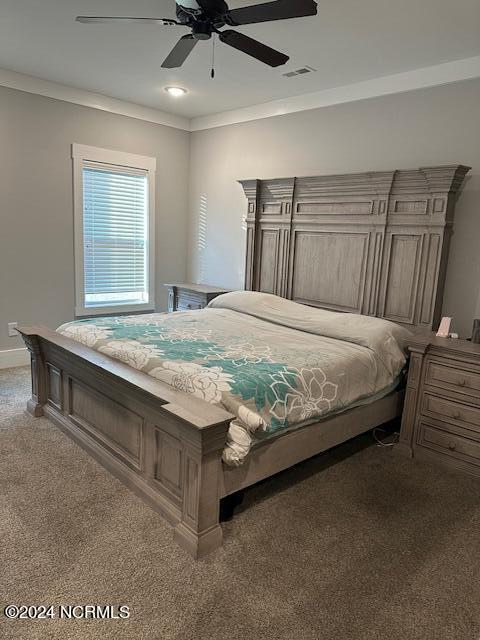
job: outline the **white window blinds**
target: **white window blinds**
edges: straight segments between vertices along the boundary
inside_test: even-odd
[[[111,306],[129,304],[143,304],[149,302],[148,263],[148,210],[149,177],[147,171],[120,167],[114,167],[83,161],[83,237],[84,269],[84,307]]]

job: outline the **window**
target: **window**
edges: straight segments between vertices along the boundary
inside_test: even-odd
[[[154,309],[154,201],[155,159],[141,156],[74,144],[72,150],[74,165],[76,305],[76,316],[82,316]]]

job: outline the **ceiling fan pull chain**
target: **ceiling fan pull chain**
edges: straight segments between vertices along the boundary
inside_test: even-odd
[[[215,42],[216,36],[215,32],[212,36],[213,45],[212,48],[212,59],[211,78],[214,79],[215,77]]]

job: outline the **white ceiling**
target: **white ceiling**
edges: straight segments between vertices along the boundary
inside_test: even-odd
[[[0,0],[0,67],[191,118],[318,91],[442,63],[480,55],[480,0],[324,0],[319,0],[319,16],[238,28],[243,32],[289,54],[292,60],[284,67],[272,69],[227,46],[216,43],[216,80],[210,80],[211,42],[201,42],[182,68],[177,70],[165,70],[159,66],[179,37],[188,31],[182,28],[147,25],[82,25],[74,21],[75,15],[133,15],[155,17],[175,17],[174,0]],[[164,87],[171,84],[186,87],[190,94],[176,101],[165,93]],[[308,64],[317,69],[316,73],[286,79],[281,74]],[[230,0],[230,9],[256,3],[252,0]]]

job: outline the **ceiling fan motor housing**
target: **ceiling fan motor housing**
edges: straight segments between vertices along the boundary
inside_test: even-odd
[[[214,30],[225,25],[225,21],[223,18],[224,13],[228,10],[228,5],[222,0],[219,1],[215,0],[202,3],[202,0],[197,1],[193,0],[187,4],[187,0],[183,0],[183,3],[177,3],[176,11],[179,22],[191,28],[194,40],[206,40],[210,39]]]
[[[226,25],[225,15],[228,11],[228,5],[222,0],[187,0],[182,0],[182,2],[178,2],[176,8],[177,19],[182,24],[191,27],[193,37],[197,40],[207,40],[211,38],[212,31]]]
[[[197,4],[205,11],[213,15],[222,15],[228,12],[229,8],[227,4],[224,0],[198,0]]]
[[[182,7],[190,11],[191,12],[199,12],[202,10],[197,0],[181,0],[180,2],[176,2],[177,6]]]
[[[212,32],[212,26],[211,22],[205,21],[196,21],[192,26],[192,33],[193,37],[197,40],[207,40],[211,38]]]

